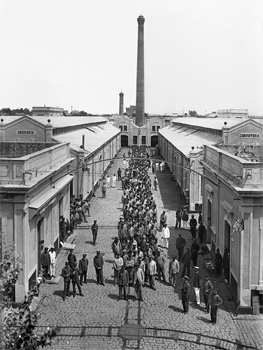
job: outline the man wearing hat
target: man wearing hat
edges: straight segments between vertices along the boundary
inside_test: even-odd
[[[122,264],[120,271],[119,270],[118,275],[119,293],[119,301],[121,298],[123,292],[124,299],[127,300],[127,289],[129,282],[129,275],[127,271],[123,265]]]
[[[186,244],[186,242],[185,238],[183,238],[181,233],[180,232],[176,240],[176,248],[178,252],[178,261],[180,261],[181,260],[184,253],[184,248]]]
[[[70,268],[74,267],[73,266],[76,262],[77,261],[76,256],[73,252],[73,249],[70,249],[70,252],[68,256],[68,260]]]
[[[194,289],[196,298],[196,301],[197,305],[200,305],[200,292],[201,284],[201,280],[199,272],[199,268],[198,266],[194,266],[195,276],[194,274],[193,285]]]
[[[81,296],[85,296],[82,293],[82,292],[79,279],[79,274],[80,276],[79,270],[77,266],[77,263],[74,263],[72,267],[71,275],[73,290],[73,297],[75,297],[76,293],[76,284],[77,286],[79,291],[79,295]]]
[[[101,283],[104,287],[105,285],[103,275],[103,269],[104,261],[102,255],[101,255],[99,250],[97,250],[96,256],[94,258],[93,263],[95,268],[97,280],[97,284]]]
[[[97,244],[96,243],[97,238],[98,228],[97,220],[94,220],[94,222],[92,226],[91,225],[91,229],[93,237],[93,245]]]
[[[79,260],[79,264],[80,280],[80,284],[81,286],[84,279],[84,283],[87,284],[87,279],[88,263],[88,259],[86,258],[87,254],[83,254],[83,255],[82,259]]]
[[[217,321],[217,316],[218,306],[222,304],[223,302],[221,298],[219,296],[217,290],[213,289],[215,290],[212,290],[209,297],[209,301],[208,303],[211,307],[211,314],[210,312],[211,317],[211,321],[213,325],[215,325]]]
[[[206,274],[205,281],[203,288],[203,293],[205,305],[205,310],[208,314],[209,312],[209,304],[208,304],[210,292],[213,290],[213,286],[211,282],[208,274]]]
[[[143,301],[142,292],[142,287],[144,283],[144,274],[139,262],[135,264],[134,279],[134,284],[137,300]]]
[[[70,280],[71,270],[69,266],[69,264],[66,260],[64,268],[63,267],[62,272],[61,274],[64,280],[64,284],[63,299],[65,301],[66,296],[70,296],[69,294],[70,284]]]
[[[189,309],[189,301],[190,289],[189,278],[186,274],[183,278],[183,280],[181,288],[181,293],[183,309],[184,314],[187,314]]]
[[[175,287],[177,277],[179,273],[180,266],[178,260],[176,260],[176,256],[174,255],[172,259],[169,263],[169,283],[173,286]]]
[[[115,256],[113,265],[114,273],[114,285],[120,281],[118,281],[119,275],[119,273],[123,265],[123,260],[121,256],[120,258],[120,254],[118,251]]]

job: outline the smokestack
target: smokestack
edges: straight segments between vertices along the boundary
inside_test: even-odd
[[[141,15],[137,18],[138,26],[138,39],[137,62],[137,72],[136,95],[136,117],[135,124],[138,126],[143,126],[145,123],[145,117],[144,113],[145,113],[144,90],[144,24],[145,20],[143,16]]]
[[[124,94],[121,92],[119,95],[119,115],[123,115],[124,103]]]

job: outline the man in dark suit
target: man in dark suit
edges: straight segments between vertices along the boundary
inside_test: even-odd
[[[79,264],[80,280],[80,284],[81,286],[84,279],[84,283],[87,284],[87,279],[88,263],[89,263],[87,257],[86,259],[87,254],[83,254],[83,255],[82,259],[79,260]]]
[[[127,300],[127,287],[129,283],[129,275],[127,269],[126,271],[124,266],[122,266],[120,271],[119,274],[119,300],[120,300],[122,296],[122,291],[123,293],[124,299]]]
[[[101,283],[104,287],[105,286],[103,274],[103,269],[104,261],[102,256],[100,252],[101,251],[97,251],[97,253],[95,257],[94,258],[93,263],[95,268],[97,279],[97,284]]]
[[[77,263],[73,263],[75,264],[72,267],[71,276],[73,288],[73,297],[77,296],[76,295],[76,284],[77,286],[79,291],[79,295],[82,296],[83,296],[80,284],[79,277],[80,273],[78,267],[77,268]]]
[[[64,280],[64,284],[63,299],[65,301],[66,296],[70,296],[69,293],[70,286],[70,282],[71,270],[69,266],[69,264],[66,260],[64,268],[62,270],[62,274],[61,274]]]

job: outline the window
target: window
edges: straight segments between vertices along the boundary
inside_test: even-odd
[[[127,131],[127,125],[124,125],[124,131]]]
[[[119,125],[119,129],[122,131],[123,131],[122,126],[123,125]]]
[[[142,136],[142,145],[145,145],[146,143],[146,136]]]
[[[156,130],[155,129],[155,125],[152,126],[152,131],[155,132]]]
[[[133,144],[136,145],[137,145],[137,136],[135,136],[137,135],[133,136]]]
[[[161,126],[157,126],[157,133],[159,131],[160,127]]]

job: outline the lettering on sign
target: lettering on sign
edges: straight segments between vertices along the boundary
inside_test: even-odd
[[[258,133],[240,133],[239,136],[241,138],[259,138],[260,136],[260,134]]]
[[[34,135],[37,133],[33,130],[17,130],[17,135]]]

